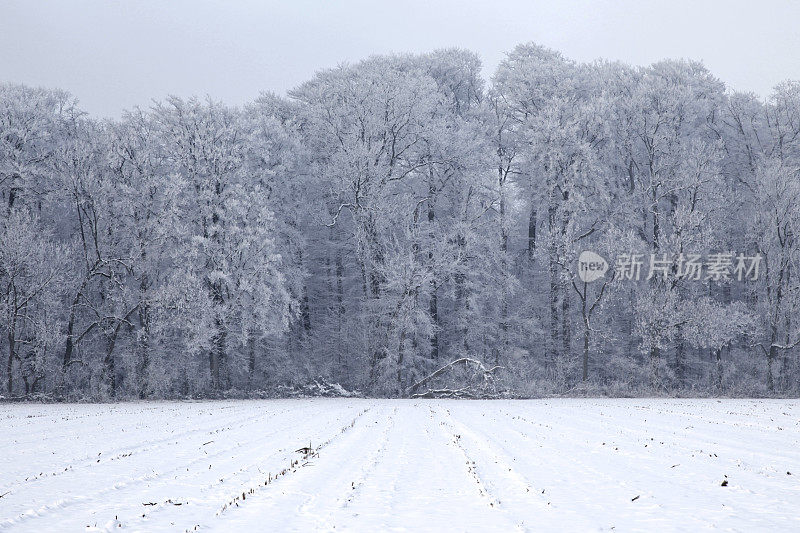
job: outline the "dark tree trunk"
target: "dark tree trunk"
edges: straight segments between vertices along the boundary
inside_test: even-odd
[[[537,215],[537,211],[536,208],[532,208],[529,217],[528,232],[528,236],[527,251],[529,259],[532,259],[536,248]]]
[[[549,302],[550,324],[549,341],[548,343],[550,347],[549,352],[550,364],[554,365],[560,358],[559,333],[559,311],[558,307],[559,301],[559,284],[557,266],[554,259],[551,257],[551,263],[549,267],[550,282],[549,289]]]
[[[675,351],[675,374],[677,383],[680,387],[684,385],[685,375],[684,361],[685,351],[685,345],[681,326],[678,326],[677,331],[677,343]]]
[[[651,384],[653,388],[657,388],[658,386],[659,375],[658,371],[660,356],[660,350],[657,346],[652,348],[651,349],[650,354],[651,376]]]
[[[438,300],[436,276],[432,276],[430,289],[431,293],[429,305],[429,312],[433,328],[431,339],[431,348],[430,357],[432,361],[439,361],[439,331],[440,329],[438,307]],[[434,236],[433,225],[435,218],[434,202],[429,201],[428,206],[428,214],[427,216],[430,229],[430,241],[429,246],[434,246]],[[434,255],[432,248],[428,254],[429,268],[433,268]],[[429,185],[429,195],[433,195],[435,191],[433,187]]]
[[[433,326],[433,330],[431,338],[431,351],[430,356],[432,361],[438,361],[439,357],[439,324],[438,303],[437,288],[435,282],[432,282],[429,312]]]
[[[583,347],[583,354],[582,377],[583,382],[588,380],[589,351],[590,341],[590,333],[588,325],[586,325],[584,330]]]
[[[217,330],[213,339],[213,344],[210,353],[210,366],[211,382],[213,390],[220,390],[223,385],[222,381],[225,373],[225,364],[226,342],[227,333],[225,324],[221,317],[217,317],[215,324]]]
[[[495,349],[495,364],[499,366],[501,353],[505,354],[507,352],[508,340],[508,281],[509,274],[508,243],[509,238],[506,226],[506,206],[505,195],[503,189],[505,178],[501,169],[500,186],[500,213],[501,235],[500,247],[501,257],[501,266],[502,270],[501,277],[502,290],[501,295],[501,305],[500,328],[501,336],[499,349]]]
[[[143,303],[139,311],[139,317],[140,331],[137,340],[137,359],[136,374],[138,393],[139,399],[143,399],[147,396],[148,375],[150,363],[150,325],[149,306]]]
[[[767,388],[769,392],[774,392],[773,365],[773,361],[775,360],[777,353],[777,349],[773,341],[767,354]]]
[[[252,388],[255,376],[256,358],[256,346],[257,342],[254,334],[251,331],[248,335],[248,340],[247,344],[248,354],[247,358],[248,364],[248,390],[251,390]]]
[[[13,362],[15,358],[15,336],[13,324],[9,329],[8,335],[9,351],[7,365],[7,393],[10,398],[12,396],[13,388]]]
[[[570,302],[567,284],[562,283],[562,332],[562,339],[563,353],[565,357],[571,357],[571,335],[570,312]]]
[[[77,305],[77,296],[71,308],[67,328],[65,345],[65,349],[63,357],[62,367],[65,372],[71,361],[74,348],[74,333],[75,313],[75,309]]]
[[[116,397],[117,388],[116,369],[116,363],[114,353],[115,345],[120,331],[125,321],[121,320],[118,320],[111,335],[108,340],[107,352],[104,361],[104,367],[108,381],[109,389],[112,399]],[[132,314],[132,310],[126,317],[125,320]]]
[[[583,334],[583,345],[582,378],[583,382],[588,380],[589,347],[590,345],[590,326],[587,306],[588,292],[588,285],[585,281],[583,284],[583,292],[581,296],[581,312],[584,329]]]
[[[74,328],[76,317],[76,312],[78,304],[92,274],[91,269],[84,278],[72,301],[70,309],[66,335],[64,356],[62,361],[63,371],[66,371],[71,362],[75,345],[74,334]]]

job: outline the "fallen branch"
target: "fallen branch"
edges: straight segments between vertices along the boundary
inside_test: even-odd
[[[786,345],[782,345],[774,343],[770,344],[770,351],[773,347],[777,350],[787,351],[792,349],[799,345],[800,345],[800,337],[793,342]],[[769,357],[769,352],[762,343],[751,344],[751,347],[760,347],[765,355]]]
[[[412,398],[468,398],[473,399],[477,397],[465,387],[458,389],[435,389],[424,392],[411,395]]]
[[[480,361],[467,357],[463,357],[450,362],[435,371],[426,377],[418,381],[406,389],[406,393],[412,397],[423,397],[414,393],[422,386],[456,366],[463,364],[465,368],[470,366],[474,367],[483,374],[484,382],[492,377],[493,372],[504,367],[497,365],[487,369]],[[466,388],[450,391],[454,393],[467,390]],[[443,389],[443,391],[449,391],[449,389]],[[434,391],[427,391],[431,393]]]

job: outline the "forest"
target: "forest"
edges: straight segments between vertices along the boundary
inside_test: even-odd
[[[800,390],[800,135],[800,81],[781,82],[767,98],[729,88],[698,61],[665,60],[643,68],[607,61],[580,63],[534,43],[511,50],[488,80],[477,55],[462,49],[374,57],[321,71],[283,97],[267,92],[242,107],[203,98],[168,97],[125,112],[119,119],[97,120],[83,112],[74,96],[60,89],[0,83],[0,375],[3,397],[69,400],[281,396],[315,381],[376,398],[421,395],[532,397],[552,395],[798,396]],[[608,272],[588,283],[579,278],[578,258],[585,250],[608,262]],[[642,279],[619,273],[632,253],[642,259]],[[741,258],[751,258],[743,277]]]

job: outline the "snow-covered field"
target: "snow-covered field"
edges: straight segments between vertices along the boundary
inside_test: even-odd
[[[0,405],[0,531],[38,531],[130,530],[135,531],[344,531],[677,530],[800,531],[800,402],[771,400],[607,400],[438,401],[311,399],[305,400],[142,403],[107,405]]]

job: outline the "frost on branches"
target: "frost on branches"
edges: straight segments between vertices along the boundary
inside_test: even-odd
[[[726,87],[699,62],[666,60],[637,69],[618,63],[579,64],[541,46],[526,43],[511,51],[489,81],[482,78],[479,57],[465,50],[382,56],[322,71],[283,97],[266,93],[243,107],[177,96],[129,111],[119,120],[94,121],[67,92],[0,84],[0,373],[5,397],[144,398],[271,394],[281,390],[313,390],[309,382],[379,396],[523,396],[578,392],[662,394],[800,394],[800,270],[800,83],[784,82],[764,101]],[[582,280],[577,259],[587,249],[606,260],[608,272]]]

